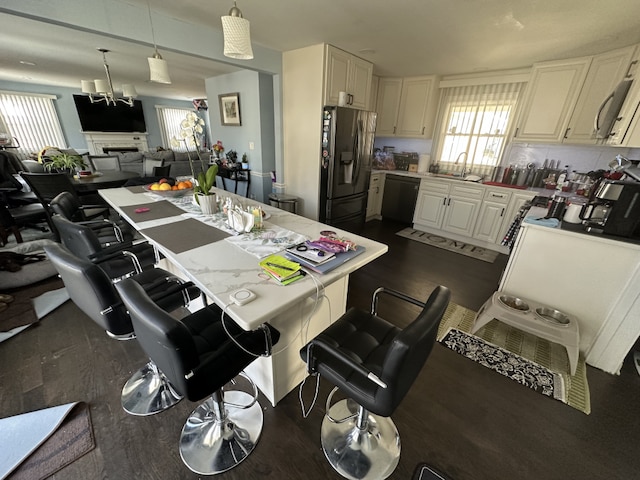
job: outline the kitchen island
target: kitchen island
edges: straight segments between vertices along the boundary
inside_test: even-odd
[[[324,230],[333,230],[340,236],[347,237],[366,250],[334,270],[323,275],[308,274],[306,278],[283,287],[267,278],[258,264],[261,258],[231,241],[234,235],[214,227],[214,221],[223,222],[222,215],[202,216],[198,207],[193,207],[191,195],[175,199],[165,198],[146,192],[139,187],[100,190],[103,198],[121,215],[157,247],[165,257],[163,266],[193,282],[243,328],[249,330],[267,322],[280,331],[280,339],[271,356],[258,358],[245,371],[274,406],[306,377],[306,366],[299,356],[299,348],[345,313],[349,274],[387,252],[386,245],[317,222],[219,189],[214,189],[217,196],[229,197],[241,205],[260,205],[269,216],[265,218],[265,240],[270,235],[300,235],[309,239],[317,239]],[[230,300],[230,293],[244,287],[256,294],[256,299],[242,306],[234,305]],[[136,213],[134,207],[143,205],[149,208],[150,212]]]
[[[588,364],[610,373],[618,373],[626,356],[640,335],[640,244],[625,241],[616,237],[597,235],[528,223],[524,221],[522,225],[508,263],[500,283],[499,290],[510,294],[542,303],[577,317],[580,331],[580,351]],[[546,209],[534,208],[528,213],[531,218],[544,216]]]

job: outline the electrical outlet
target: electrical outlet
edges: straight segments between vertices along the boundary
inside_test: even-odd
[[[253,150],[255,149],[255,145],[254,142],[249,142],[249,150]]]

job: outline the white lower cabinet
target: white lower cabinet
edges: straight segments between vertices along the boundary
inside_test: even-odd
[[[450,185],[445,182],[431,181],[423,179],[421,182],[413,220],[415,229],[417,225],[437,229],[441,228],[444,216]]]
[[[535,192],[514,192],[506,188],[485,186],[474,183],[427,178],[421,181],[413,222],[414,229],[441,235],[487,248],[508,253],[507,248],[501,246],[502,239],[522,205],[535,196]]]
[[[381,213],[385,175],[381,173],[372,173],[370,179],[370,184],[368,192],[368,196],[366,214],[366,220],[377,219],[381,219]]]
[[[481,200],[462,197],[458,197],[451,195],[448,200],[442,227],[442,231],[450,232],[465,236],[472,236]]]
[[[497,243],[502,240],[503,235],[501,236],[503,226],[508,207],[512,194],[504,188],[490,188],[486,190],[478,219],[475,226],[473,237],[490,243]]]

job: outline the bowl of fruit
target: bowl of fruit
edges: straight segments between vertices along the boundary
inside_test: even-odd
[[[169,178],[162,178],[157,182],[144,186],[145,190],[158,195],[169,197],[179,197],[193,193],[193,182],[190,180],[183,180],[179,181]]]

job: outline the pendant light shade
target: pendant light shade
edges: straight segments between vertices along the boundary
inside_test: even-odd
[[[150,23],[152,38],[154,46],[154,53],[152,57],[148,57],[148,61],[150,74],[150,81],[155,83],[168,84],[172,83],[169,73],[168,63],[164,60],[160,54],[159,54],[155,38],[155,34],[154,30],[149,0],[147,0],[148,11]]]
[[[160,54],[156,51],[153,56],[148,58],[149,67],[150,73],[150,81],[152,82],[164,84],[172,84],[171,79],[169,75],[169,70],[167,62],[162,58]]]
[[[250,34],[250,22],[242,17],[242,13],[237,7],[234,0],[234,6],[230,11],[228,16],[221,16],[224,38],[224,55],[230,58],[241,59],[253,59],[254,57],[251,45]]]

